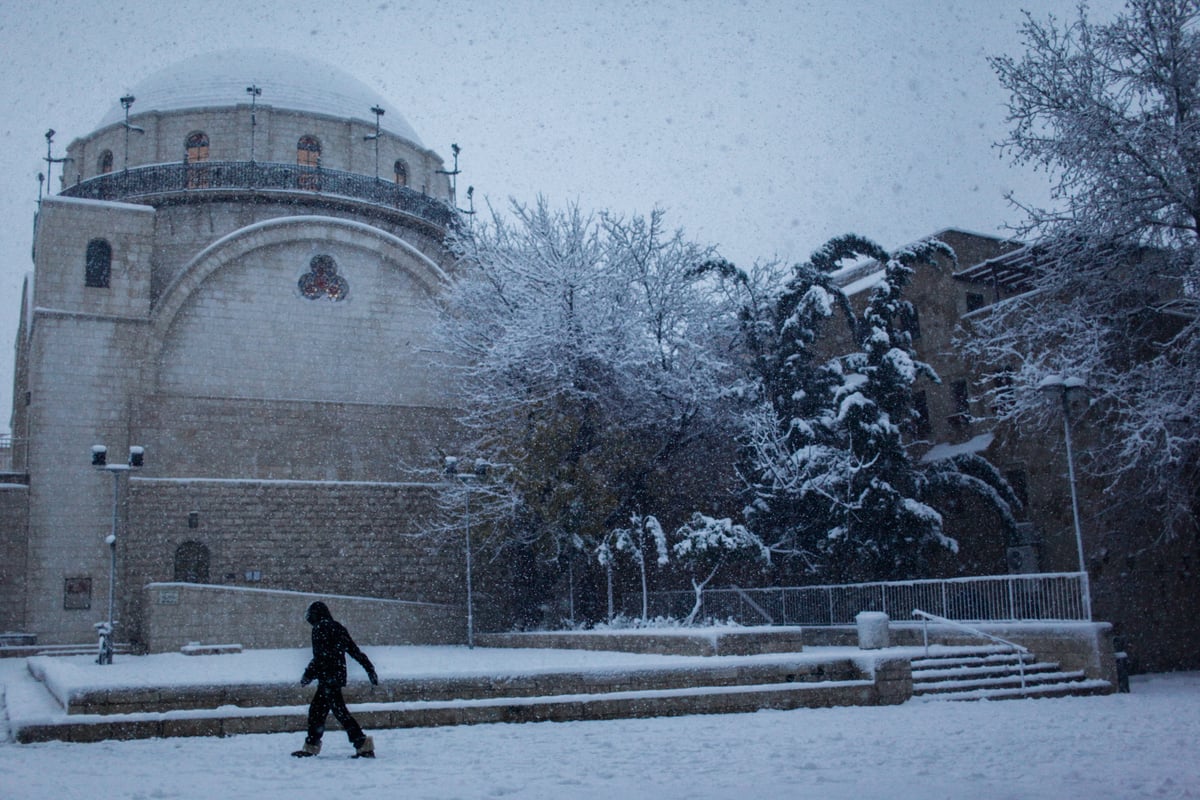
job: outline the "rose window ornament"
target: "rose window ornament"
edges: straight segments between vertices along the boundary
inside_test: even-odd
[[[348,284],[345,279],[337,274],[337,265],[333,258],[328,255],[321,254],[313,257],[309,266],[309,271],[301,276],[298,282],[299,291],[307,298],[314,300],[325,299],[333,301],[338,301],[344,299],[348,292]]]

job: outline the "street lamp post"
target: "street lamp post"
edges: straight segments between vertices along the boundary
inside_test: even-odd
[[[363,137],[365,141],[374,141],[375,159],[375,177],[377,181],[379,177],[379,142],[381,135],[381,117],[385,114],[385,110],[379,105],[375,105],[369,110],[375,115],[375,130],[373,134],[369,134]]]
[[[1086,391],[1086,381],[1080,378],[1056,375],[1046,376],[1039,384],[1038,388],[1050,395],[1056,394],[1060,397],[1063,420],[1069,486],[1072,506],[1072,517],[1077,549],[1078,565],[1082,583],[1082,600],[1086,619],[1090,621],[1092,617],[1089,576],[1087,572],[1081,528],[1072,443],[1070,415],[1071,400]]]
[[[127,464],[107,464],[107,447],[95,444],[92,448],[92,465],[95,469],[111,473],[113,477],[113,498],[111,532],[105,539],[110,551],[110,565],[108,611],[107,623],[97,623],[97,629],[100,634],[100,651],[97,662],[101,664],[111,664],[113,657],[112,637],[115,624],[116,554],[116,546],[119,517],[119,494],[120,476],[124,473],[142,468],[144,461],[144,448],[131,445]]]
[[[484,459],[476,459],[473,473],[459,473],[458,465],[459,459],[451,456],[444,459],[444,472],[449,477],[456,477],[462,481],[464,488],[464,510],[465,570],[467,626],[467,642],[469,650],[474,648],[473,594],[472,565],[472,545],[470,535],[470,489],[469,481],[473,479],[481,479],[486,476],[489,465]]]

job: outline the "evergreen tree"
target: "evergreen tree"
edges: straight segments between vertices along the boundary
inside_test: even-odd
[[[927,464],[916,463],[904,434],[916,418],[913,385],[921,377],[938,382],[935,371],[916,357],[907,324],[915,314],[903,294],[917,267],[935,268],[935,255],[954,256],[940,241],[923,242],[890,254],[871,241],[850,234],[830,241],[805,264],[796,267],[784,289],[743,315],[743,328],[754,352],[755,382],[761,402],[745,419],[746,477],[751,500],[745,512],[747,524],[764,538],[772,550],[824,580],[871,580],[919,576],[930,555],[941,549],[955,550],[958,544],[944,533],[934,499],[965,490],[983,498],[1010,527],[1016,525],[1011,509],[1018,502],[997,471],[976,455]],[[855,315],[834,277],[840,265],[868,260],[883,273],[861,314]],[[845,341],[830,324],[834,316],[848,322]]]

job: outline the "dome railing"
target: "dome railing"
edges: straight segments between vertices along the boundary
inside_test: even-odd
[[[377,178],[338,170],[284,163],[207,161],[190,163],[174,163],[135,167],[96,176],[62,190],[61,196],[85,199],[143,202],[153,197],[207,193],[232,190],[301,193],[332,197],[347,198],[398,211],[443,228],[451,223],[454,213],[447,204],[406,187]]]

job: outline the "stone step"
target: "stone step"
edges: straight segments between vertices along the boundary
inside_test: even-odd
[[[1020,690],[1022,686],[1022,677],[1016,673],[996,676],[972,678],[960,680],[944,680],[919,684],[914,683],[913,689],[914,695],[945,694],[953,692],[977,689],[1005,689],[1014,688]],[[1058,671],[1024,675],[1025,688],[1083,681],[1087,675],[1081,671],[1064,672]]]
[[[350,707],[359,723],[367,730],[506,722],[571,721],[745,712],[901,702],[903,698],[882,697],[878,673],[876,679],[614,692],[533,697],[497,697],[482,699],[360,704]],[[204,713],[192,711],[96,715],[71,715],[52,720],[33,721],[13,727],[13,738],[20,743],[52,741],[92,742],[101,740],[198,736],[223,736],[252,733],[302,732],[306,729],[307,706],[300,705],[283,707],[223,708]]]
[[[914,694],[913,702],[975,701],[984,700],[1000,700],[1078,696],[1106,695],[1112,693],[1114,687],[1107,680],[1087,679],[1078,681],[1030,686],[1024,688],[981,688],[946,692],[935,694],[924,693],[919,695]]]
[[[348,703],[392,703],[416,700],[429,701],[479,700],[572,694],[599,694],[633,690],[650,691],[728,687],[744,685],[851,681],[864,678],[863,671],[849,659],[815,662],[782,656],[767,663],[637,669],[608,672],[582,671],[559,671],[521,675],[476,676],[437,676],[384,679],[377,688],[360,681],[351,684],[343,691]],[[292,684],[193,685],[170,687],[121,688],[101,687],[86,691],[77,690],[57,698],[69,715],[95,715],[213,709],[225,706],[245,708],[278,707],[306,704],[314,689]],[[48,685],[44,672],[52,665],[30,660],[30,672]]]
[[[944,680],[956,680],[968,678],[1020,674],[1022,670],[1014,663],[992,663],[978,666],[959,666],[940,669],[928,668],[913,671],[914,686]],[[1034,662],[1023,665],[1025,675],[1035,675],[1041,673],[1060,671],[1060,665],[1055,662]]]
[[[0,645],[0,658],[25,658],[35,656],[94,656],[98,654],[98,649],[96,643],[86,644],[48,645],[26,644]],[[127,655],[132,651],[128,644],[114,644],[114,653],[118,655]]]
[[[912,666],[914,673],[931,669],[943,669],[959,667],[971,667],[1002,664],[1032,663],[1036,657],[1030,653],[1007,653],[993,653],[973,655],[937,656],[922,657],[913,659]]]

